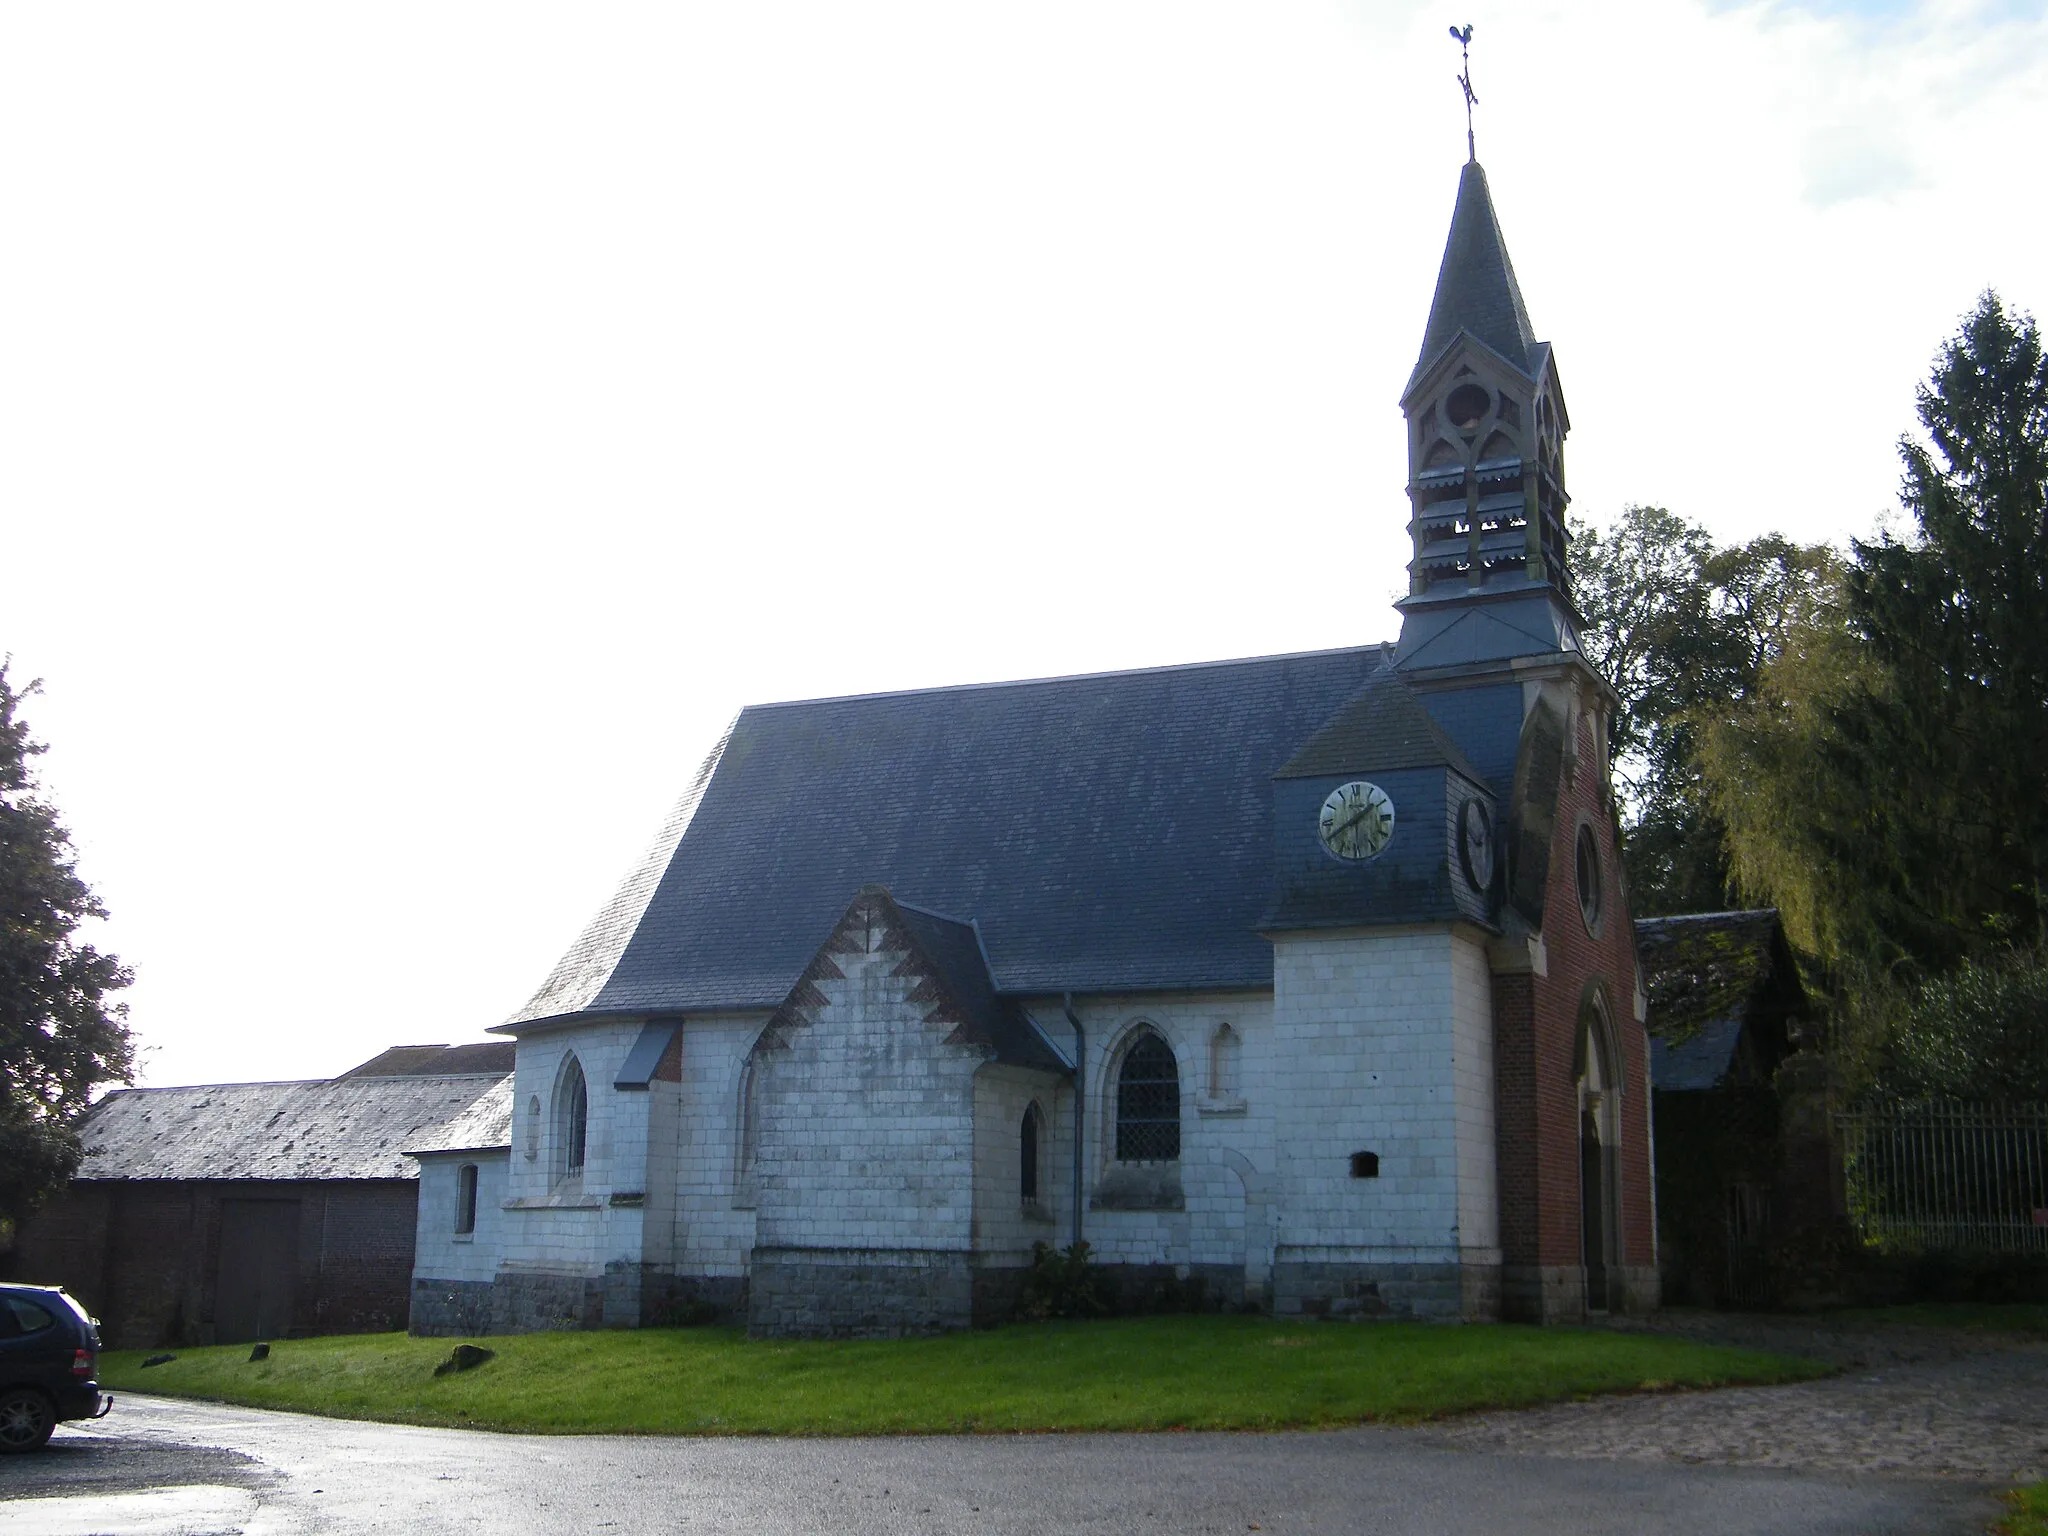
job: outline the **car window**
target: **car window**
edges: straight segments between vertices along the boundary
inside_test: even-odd
[[[0,1322],[0,1331],[15,1335],[31,1334],[53,1326],[56,1320],[52,1313],[37,1303],[22,1297],[10,1295],[0,1298],[0,1307],[7,1315],[6,1322]]]

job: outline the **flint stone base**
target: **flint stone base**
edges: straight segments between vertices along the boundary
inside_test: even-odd
[[[974,1320],[974,1285],[967,1252],[954,1250],[755,1248],[752,1255],[748,1325],[751,1337],[872,1338],[934,1333],[969,1327]]]
[[[1273,1270],[1273,1314],[1278,1317],[1311,1317],[1333,1320],[1398,1320],[1491,1321],[1499,1319],[1502,1296],[1500,1268],[1489,1264],[1435,1263],[1380,1263],[1279,1260]]]

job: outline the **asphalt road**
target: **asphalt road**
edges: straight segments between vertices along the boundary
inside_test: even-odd
[[[995,1532],[1401,1533],[1408,1536],[1526,1533],[1802,1536],[1980,1533],[1996,1511],[1985,1490],[1950,1482],[1495,1453],[1449,1447],[1422,1429],[1256,1435],[1091,1435],[805,1440],[518,1436],[355,1423],[126,1395],[102,1422],[61,1429],[44,1454],[0,1461],[0,1531],[10,1536],[133,1536],[402,1531],[427,1536],[476,1532],[720,1532]]]

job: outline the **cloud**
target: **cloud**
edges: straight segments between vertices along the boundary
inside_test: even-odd
[[[1869,129],[1857,126],[1817,129],[1808,140],[1805,167],[1805,199],[1818,209],[1862,198],[1885,198],[1926,184],[1910,154],[1901,145],[1873,135]]]

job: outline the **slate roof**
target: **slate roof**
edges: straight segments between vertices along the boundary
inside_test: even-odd
[[[1272,774],[1385,664],[1385,649],[1371,647],[1138,671],[752,707],[741,713],[667,823],[651,854],[508,1026],[574,1014],[776,1008],[857,890],[885,884],[900,902],[976,921],[996,988],[1007,993],[1269,987],[1272,949],[1253,929],[1270,893]]]
[[[1421,351],[1403,395],[1415,385],[1462,331],[1466,331],[1532,378],[1539,365],[1533,328],[1499,227],[1483,168],[1472,160],[1463,169],[1454,213]]]
[[[1793,1014],[1805,1012],[1807,999],[1775,908],[1640,919],[1634,924],[1649,1012],[1649,1028],[1674,1039],[1717,1019],[1746,1015],[1764,1005]]]
[[[1651,1037],[1651,1079],[1656,1089],[1686,1091],[1713,1088],[1728,1075],[1746,1029],[1768,1071],[1791,1045],[1787,1024],[1809,1012],[1808,1000],[1775,908],[1639,919],[1634,926],[1648,1008],[1646,1024]]]
[[[344,1078],[491,1073],[510,1073],[514,1068],[515,1043],[507,1041],[490,1041],[455,1045],[438,1044],[390,1047],[370,1060],[339,1075]]]
[[[972,1033],[994,1050],[1000,1062],[1063,1072],[1070,1067],[1029,1022],[1015,1002],[999,997],[978,929],[972,924],[899,903],[896,907],[905,928],[939,976]]]
[[[1397,674],[1388,671],[1372,679],[1299,748],[1277,772],[1279,778],[1316,777],[1372,771],[1450,766],[1479,786],[1487,782],[1424,707],[1410,685]]]
[[[515,1079],[509,1074],[493,1084],[465,1110],[446,1124],[415,1139],[404,1150],[409,1154],[490,1150],[511,1147]]]
[[[78,1178],[194,1180],[416,1179],[419,1169],[403,1154],[429,1131],[461,1116],[505,1079],[494,1074],[345,1078],[328,1081],[255,1083],[116,1090],[92,1108],[80,1129],[87,1150]]]
[[[1649,1065],[1652,1088],[1664,1091],[1703,1091],[1716,1087],[1728,1076],[1746,1024],[1741,1017],[1728,1017],[1707,1022],[1682,1040],[1675,1042],[1651,1033]]]

